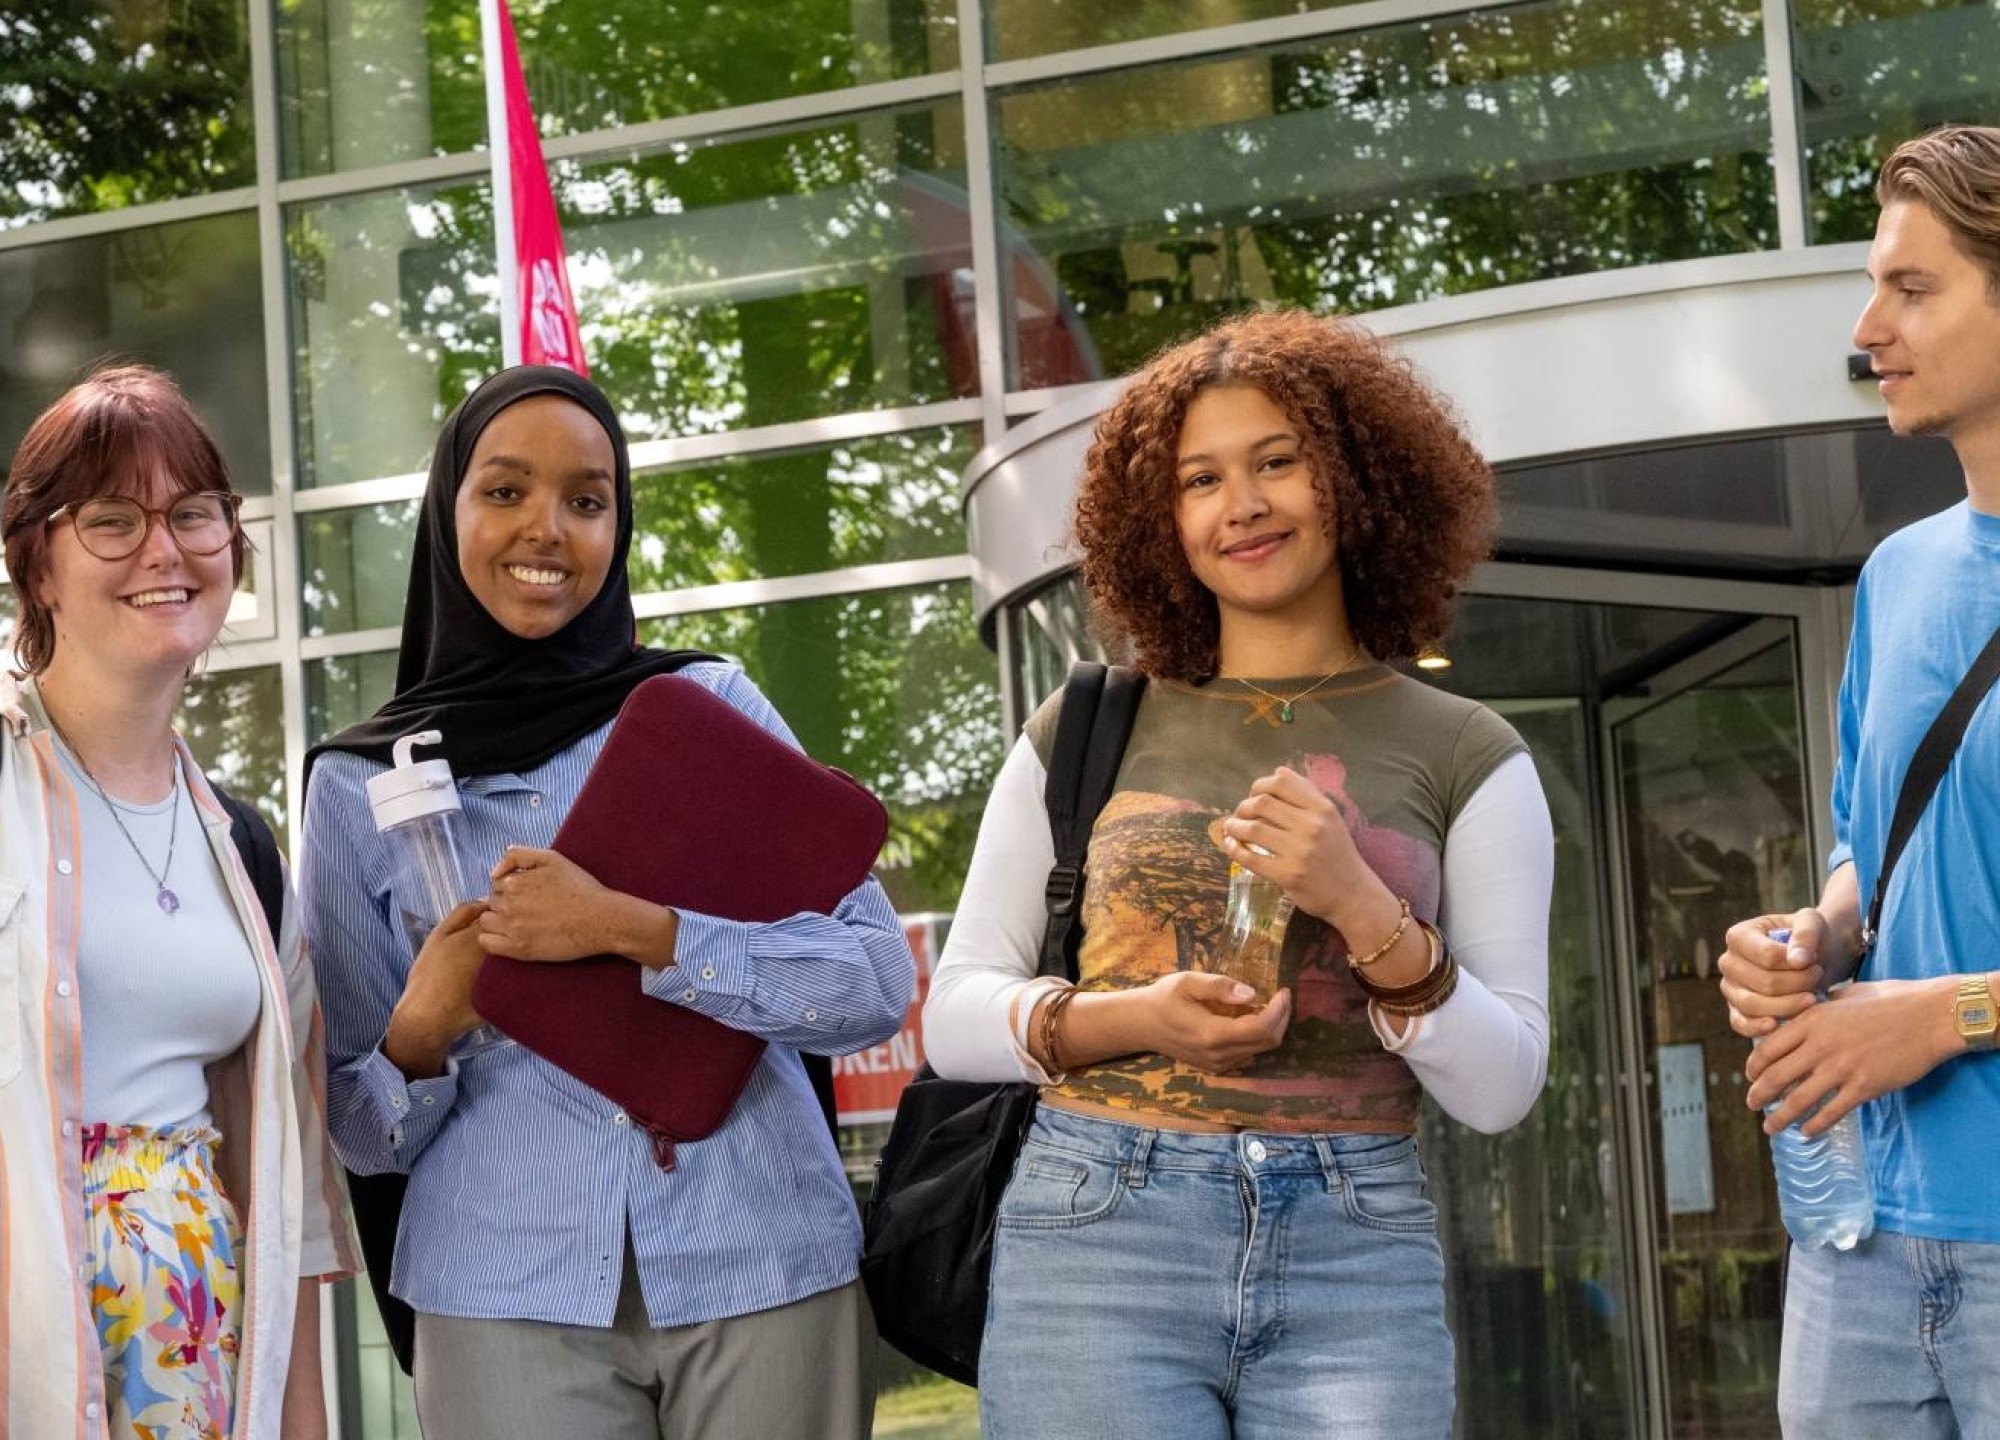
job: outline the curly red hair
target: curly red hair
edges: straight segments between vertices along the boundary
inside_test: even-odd
[[[1379,339],[1352,322],[1287,311],[1236,317],[1153,358],[1099,420],[1077,497],[1074,524],[1083,552],[1082,575],[1108,639],[1129,644],[1134,662],[1151,676],[1197,682],[1216,675],[1220,623],[1216,600],[1191,571],[1176,528],[1177,450],[1187,408],[1200,391],[1221,384],[1250,384],[1268,396],[1300,431],[1306,458],[1333,528],[1348,618],[1356,640],[1378,659],[1406,658],[1444,637],[1459,584],[1490,549],[1496,512],[1492,473],[1445,402]]]

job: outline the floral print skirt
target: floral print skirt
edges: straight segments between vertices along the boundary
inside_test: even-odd
[[[226,1440],[231,1433],[241,1332],[241,1230],[234,1208],[221,1191],[214,1165],[219,1134],[209,1127],[157,1128],[93,1124],[83,1130],[84,1191],[87,1206],[88,1282],[99,1339],[112,1440]]]

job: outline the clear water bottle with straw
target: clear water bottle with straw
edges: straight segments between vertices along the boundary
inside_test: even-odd
[[[1792,1239],[1800,1248],[1849,1250],[1873,1232],[1875,1215],[1874,1197],[1858,1110],[1852,1110],[1819,1136],[1805,1136],[1800,1127],[1816,1110],[1770,1138],[1783,1222]],[[1771,931],[1770,939],[1781,944],[1790,941],[1789,929]]]
[[[414,761],[412,748],[441,744],[441,733],[433,729],[398,738],[392,748],[393,767],[367,780],[366,789],[376,827],[398,857],[405,876],[416,883],[396,887],[403,907],[401,919],[414,950],[419,949],[438,924],[459,904],[483,894],[469,883],[457,840],[462,807],[448,760]],[[477,1048],[507,1040],[502,1033],[484,1024],[461,1038],[454,1049]]]

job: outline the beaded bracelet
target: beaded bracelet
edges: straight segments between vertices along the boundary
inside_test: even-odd
[[[1364,955],[1356,955],[1351,950],[1346,960],[1352,970],[1359,971],[1376,962],[1393,949],[1406,933],[1413,918],[1409,899],[1397,896],[1401,914],[1397,924],[1386,940]]]
[[[1429,960],[1424,972],[1417,980],[1401,986],[1389,986],[1374,981],[1364,974],[1356,973],[1355,980],[1372,999],[1406,1003],[1414,998],[1420,998],[1439,983],[1439,973],[1448,961],[1450,953],[1440,932],[1432,925],[1420,919],[1416,923],[1429,946]]]
[[[1364,976],[1356,974],[1357,981],[1375,1004],[1386,1013],[1406,1017],[1424,1014],[1441,1007],[1454,993],[1458,979],[1458,964],[1436,927],[1420,918],[1417,923],[1431,945],[1432,966],[1419,981],[1404,986],[1390,987],[1372,983]]]

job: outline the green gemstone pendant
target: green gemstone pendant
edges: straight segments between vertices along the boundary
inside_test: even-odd
[[[1288,701],[1281,703],[1279,714],[1281,721],[1286,724],[1292,723],[1294,718],[1292,703]]]

